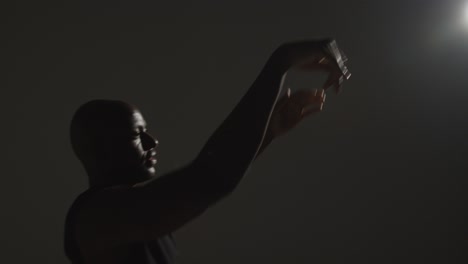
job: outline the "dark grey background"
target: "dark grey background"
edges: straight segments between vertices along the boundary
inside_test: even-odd
[[[466,1],[258,1],[98,1],[73,4],[39,1],[28,3],[17,1],[8,10],[3,42],[7,44],[5,60],[7,82],[2,89],[4,154],[2,167],[3,180],[2,248],[0,256],[1,263],[66,263],[62,248],[62,236],[65,213],[73,199],[88,186],[84,171],[72,153],[68,139],[68,124],[75,109],[85,101],[96,98],[122,99],[138,105],[148,121],[150,130],[160,140],[158,171],[163,174],[193,159],[207,139],[250,86],[273,50],[283,42],[325,36],[334,36],[347,55],[353,76],[339,96],[329,93],[323,113],[307,120],[289,134],[279,139],[256,161],[243,182],[234,194],[176,233],[182,264],[205,263],[466,263],[467,236],[466,203],[467,114],[468,19],[462,22]],[[293,89],[316,88],[310,76],[290,75],[287,81]]]

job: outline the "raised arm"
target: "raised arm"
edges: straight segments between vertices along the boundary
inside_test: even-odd
[[[315,42],[308,42],[309,49],[299,51],[303,54],[293,53],[284,47],[280,48],[273,53],[250,88],[234,109],[209,139],[197,157],[185,167],[156,179],[132,186],[120,186],[106,189],[95,194],[84,207],[79,215],[77,230],[79,243],[97,247],[107,246],[111,247],[130,242],[149,240],[172,232],[201,214],[212,205],[233,191],[247,171],[262,145],[271,114],[279,96],[286,71],[297,62],[296,57],[304,58],[309,56],[309,63],[317,59],[317,54],[324,56],[319,50],[320,46]]]

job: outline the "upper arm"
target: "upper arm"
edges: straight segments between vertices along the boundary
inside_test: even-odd
[[[230,192],[231,188],[222,183],[222,177],[214,170],[201,169],[197,166],[191,165],[140,185],[111,187],[95,193],[82,207],[78,215],[76,232],[79,245],[110,247],[125,243],[150,240],[172,232],[203,213],[208,207]]]

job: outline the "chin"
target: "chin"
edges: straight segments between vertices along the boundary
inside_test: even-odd
[[[155,166],[150,167],[146,167],[146,166],[142,168],[142,173],[144,177],[142,178],[149,179],[154,178],[156,173],[156,171],[154,167]]]
[[[156,171],[154,167],[150,167],[152,168],[148,168],[148,173],[150,178],[154,178],[156,173]]]

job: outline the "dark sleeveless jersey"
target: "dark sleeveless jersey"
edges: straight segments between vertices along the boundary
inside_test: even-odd
[[[127,259],[120,260],[117,264],[175,264],[175,254],[176,252],[174,240],[172,235],[168,235],[149,242],[128,244],[126,248],[129,252]],[[101,189],[99,188],[90,188],[77,197],[69,210],[66,218],[64,234],[64,247],[67,258],[74,264],[84,264],[83,260],[79,250],[75,236],[76,215],[83,202],[93,193]]]

